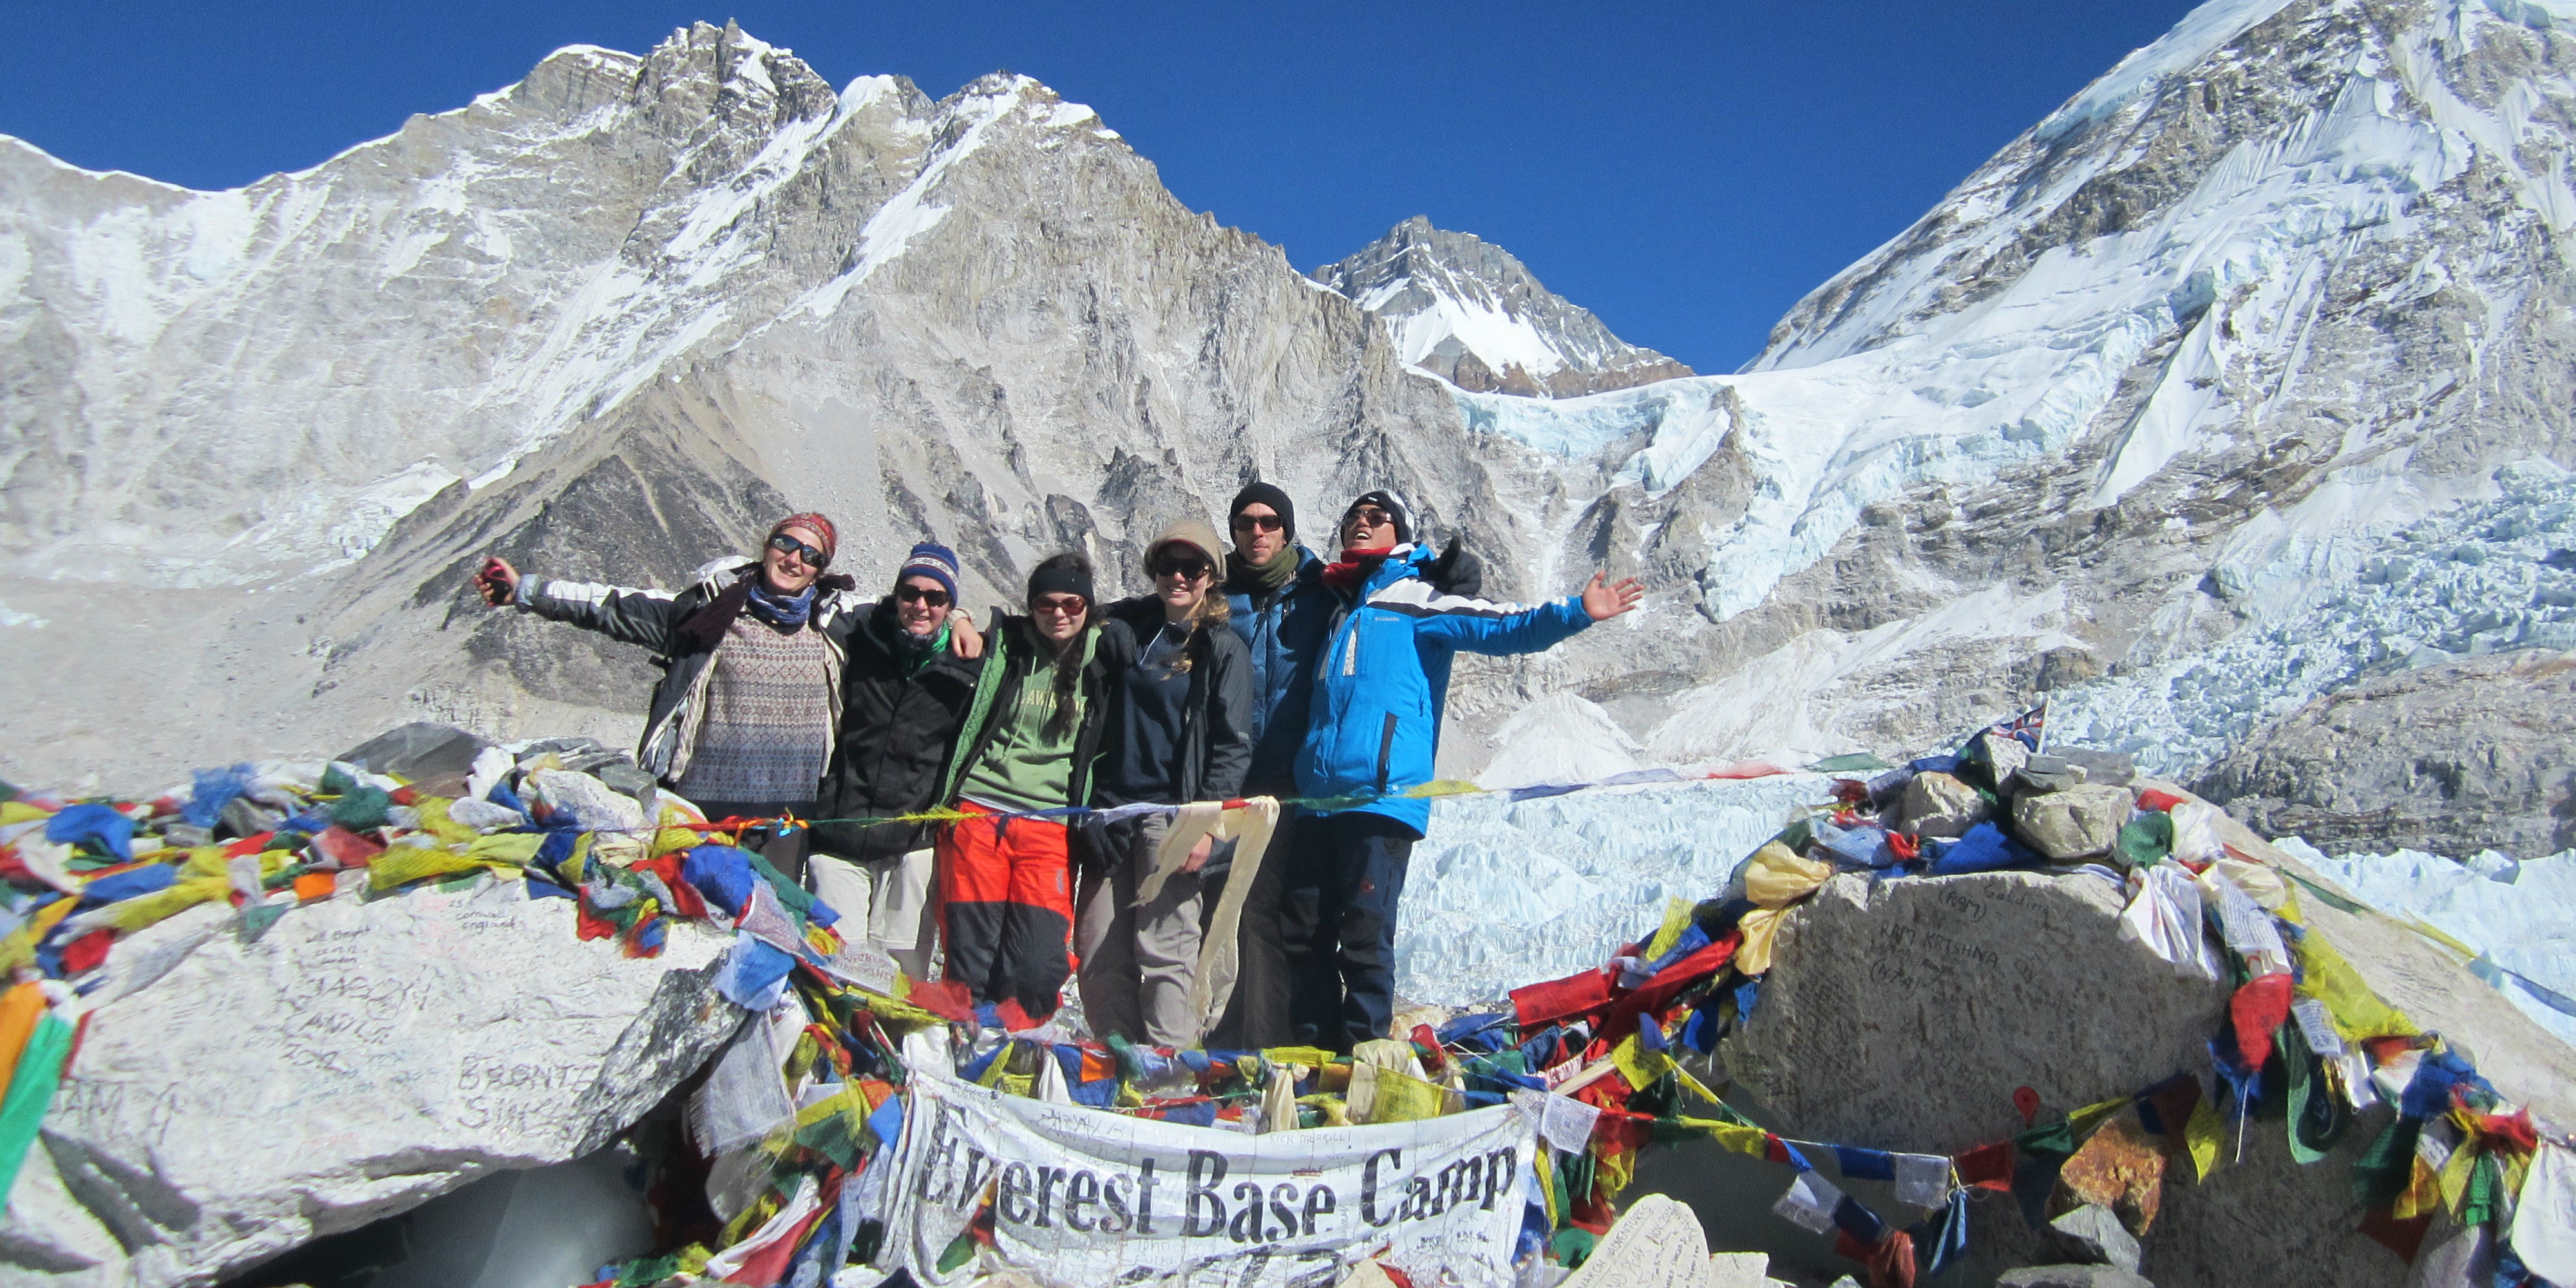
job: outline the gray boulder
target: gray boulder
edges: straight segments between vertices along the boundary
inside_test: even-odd
[[[2136,763],[2132,753],[2080,747],[2061,747],[2049,754],[2085,770],[2088,781],[2113,785],[2128,785],[2136,776]]]
[[[2115,1266],[2099,1264],[2031,1265],[2007,1271],[1996,1279],[1997,1288],[2153,1288],[2153,1283],[2135,1273]]]
[[[576,937],[572,901],[528,898],[517,881],[448,892],[426,889],[366,901],[349,894],[290,911],[254,941],[236,933],[237,915],[226,905],[203,905],[123,939],[108,960],[81,1045],[0,1221],[0,1283],[78,1288],[169,1288],[217,1283],[315,1238],[368,1225],[499,1171],[540,1168],[593,1154],[655,1106],[741,1025],[743,1013],[711,985],[729,939],[691,924],[674,924],[662,955],[642,960]]]
[[[2085,767],[2065,757],[2052,754],[2038,754],[2031,757],[2014,776],[2012,783],[2015,791],[2038,793],[2054,792],[2085,784],[2090,776]]]
[[[2492,847],[2528,859],[2576,846],[2576,653],[2526,650],[2387,675],[2310,703],[2252,736],[2199,780],[2195,789],[2266,835],[2296,835],[2329,852],[2407,848],[2461,857]]]
[[[459,795],[476,756],[491,743],[468,731],[430,722],[414,722],[399,726],[333,757],[342,762],[363,764],[369,771],[400,776],[427,791],[443,795]]]
[[[1957,838],[1991,815],[1990,803],[1974,787],[1949,773],[1927,772],[1914,776],[1905,787],[1896,812],[1895,829],[1924,837]]]
[[[2010,1091],[2029,1085],[2050,1115],[2139,1091],[2173,1073],[2207,1068],[2206,1040],[2225,1023],[2227,986],[2178,974],[2119,931],[2122,891],[2097,875],[2014,871],[1935,879],[1837,876],[1784,919],[1754,1018],[1722,1042],[1711,1074],[1735,1083],[1730,1097],[1784,1137],[1949,1155],[2023,1130]],[[2167,1175],[2156,1221],[2140,1239],[2142,1259],[2170,1284],[2323,1284],[2399,1288],[2409,1268],[2358,1230],[2362,1213],[2352,1194],[2351,1166],[2390,1120],[2383,1107],[2363,1113],[2323,1162],[2301,1167],[2291,1159],[2279,1120],[2258,1119],[2243,1148],[2202,1181]],[[2502,1094],[2560,1122],[2576,1119],[2576,1057],[2441,949],[2390,921],[2303,897],[2302,914],[2386,1002],[2468,1050]],[[1725,1197],[1774,1198],[1788,1181],[1781,1168],[1710,1145],[1651,1152],[1639,1162],[1638,1186],[1690,1199],[1712,1216],[1713,1243],[1770,1252],[1776,1266],[1835,1273],[1808,1235],[1754,1208],[1776,1231],[1726,1215]],[[2064,1262],[2055,1232],[2026,1225],[2017,1204],[1999,1198],[1971,1204],[1970,1250],[1956,1283],[1982,1283],[2013,1268]],[[2330,889],[2333,884],[2228,819],[2220,838],[2233,848]],[[1914,1219],[1885,1182],[1835,1182],[1894,1222]]]
[[[2140,1266],[2140,1245],[2109,1208],[2096,1204],[2086,1204],[2060,1216],[2051,1222],[2051,1227],[2068,1247],[2087,1263],[2106,1265],[2134,1274]]]
[[[2103,785],[2079,785],[2056,791],[2019,795],[2012,808],[2014,828],[2022,841],[2051,859],[2066,861],[2105,853],[2132,811],[2132,796],[2126,788]]]
[[[2008,783],[2030,760],[2030,750],[2018,739],[1989,732],[1977,738],[1976,757],[1988,768],[1992,783],[1999,788]]]

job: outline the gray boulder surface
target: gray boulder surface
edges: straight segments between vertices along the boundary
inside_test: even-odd
[[[1934,771],[1917,774],[1905,785],[1895,815],[1894,827],[1923,837],[1958,838],[1991,815],[1993,809],[1988,799],[1971,786],[1954,775]]]
[[[2087,1263],[2107,1265],[2131,1274],[2137,1273],[2140,1262],[2140,1245],[2110,1209],[2098,1204],[2085,1204],[2061,1215],[2050,1222],[2050,1228]]]
[[[2206,1068],[2205,1040],[2224,1022],[2228,986],[2180,973],[2117,930],[2123,892],[2100,876],[2008,872],[1872,883],[1859,873],[1835,877],[1783,921],[1753,1021],[1722,1042],[1712,1074],[1732,1082],[1732,1101],[1786,1137],[1904,1151],[1952,1154],[2023,1130],[2012,1092],[2028,1085],[2050,1115],[2139,1091],[2171,1074]],[[2394,1254],[2361,1234],[2349,1169],[2389,1119],[2383,1107],[2362,1113],[2323,1162],[2293,1164],[2278,1120],[2255,1119],[2238,1161],[2232,1139],[2217,1170],[2195,1182],[2184,1164],[2168,1169],[2155,1222],[2140,1241],[2142,1272],[2169,1285],[2329,1283],[2398,1286],[2409,1272]],[[2559,1122],[2576,1115],[2576,1059],[2446,950],[2390,921],[2301,893],[2300,912],[2386,1002],[2468,1050],[2502,1093]],[[1711,1216],[1713,1245],[1769,1251],[1776,1264],[1829,1275],[1840,1271],[1816,1241],[1766,1211],[1787,1180],[1784,1170],[1710,1146],[1688,1145],[1641,1159],[1638,1185],[1682,1198]],[[1972,1201],[1970,1247],[1962,1282],[1986,1282],[2011,1267],[2063,1261],[2052,1231],[2032,1229],[2009,1197]],[[2330,883],[2228,819],[2221,838],[2232,848],[2331,889]],[[1887,1184],[1846,1178],[1835,1182],[1902,1227],[1922,1214],[1897,1202]]]
[[[2387,674],[2309,703],[2251,737],[2196,782],[2196,789],[2266,836],[2296,835],[2330,852],[2410,848],[2457,857],[2493,847],[2526,858],[2576,847],[2576,653],[2524,650]]]
[[[2019,1267],[2002,1273],[1995,1281],[1997,1288],[2154,1288],[2153,1283],[2131,1271],[2104,1264],[2062,1264]]]
[[[677,923],[661,956],[640,961],[575,935],[571,900],[526,898],[522,882],[447,891],[420,888],[392,898],[341,897],[300,908],[248,942],[227,906],[204,905],[126,938],[111,957],[81,1044],[0,1220],[0,1280],[69,1287],[210,1285],[317,1237],[365,1225],[497,1172],[559,1164],[592,1154],[657,1104],[740,1026],[743,1014],[710,983],[730,938]]]
[[[2067,861],[2105,853],[2132,811],[2132,795],[2126,788],[2104,785],[2076,785],[2057,791],[2024,793],[2014,799],[2012,810],[2014,829],[2019,839],[2053,860]]]

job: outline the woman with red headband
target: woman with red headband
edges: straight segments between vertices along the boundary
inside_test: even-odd
[[[579,582],[526,580],[506,559],[487,557],[475,578],[485,602],[568,623],[652,650],[663,668],[637,754],[643,768],[714,818],[809,815],[837,731],[847,639],[868,606],[849,577],[827,573],[838,535],[830,519],[811,512],[791,515],[771,527],[757,560],[721,559],[700,568],[695,584],[678,593]],[[744,838],[790,877],[801,881],[806,832],[763,829]]]

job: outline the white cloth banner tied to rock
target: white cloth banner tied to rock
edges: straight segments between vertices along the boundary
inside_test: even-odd
[[[1216,1027],[1229,1003],[1239,969],[1240,954],[1237,933],[1243,905],[1261,865],[1281,811],[1276,798],[1258,796],[1229,808],[1213,801],[1180,805],[1158,852],[1153,870],[1139,883],[1136,905],[1152,903],[1172,874],[1178,871],[1203,836],[1217,843],[1234,842],[1235,851],[1222,894],[1207,923],[1193,980],[1189,1013],[1198,1017],[1201,1037]]]
[[[1516,1104],[1395,1124],[1246,1135],[1046,1103],[924,1074],[910,1083],[907,1119],[896,1156],[883,1269],[905,1268],[924,1285],[960,1284],[1001,1264],[1045,1285],[1083,1286],[1151,1280],[1278,1288],[1297,1283],[1333,1283],[1371,1258],[1404,1271],[1417,1282],[1499,1287],[1514,1282],[1513,1252],[1533,1190],[1536,1121]],[[937,1269],[942,1255],[988,1201],[992,1209],[992,1247],[944,1275]]]

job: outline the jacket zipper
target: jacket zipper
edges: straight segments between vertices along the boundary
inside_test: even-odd
[[[1398,718],[1395,713],[1389,712],[1384,715],[1377,765],[1376,790],[1381,796],[1388,790],[1391,768],[1391,745],[1397,730]]]

